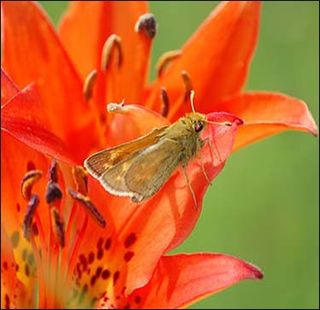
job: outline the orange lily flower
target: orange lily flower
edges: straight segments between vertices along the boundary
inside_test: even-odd
[[[214,143],[218,154],[212,161],[208,147],[201,154],[207,174],[211,180],[221,171],[230,152],[257,140],[288,129],[304,130],[316,134],[317,128],[306,106],[302,101],[281,94],[267,93],[243,93],[242,89],[256,42],[260,4],[256,2],[233,2],[221,4],[179,52],[166,54],[159,65],[158,78],[149,86],[146,81],[150,49],[156,29],[154,17],[148,13],[146,2],[73,2],[63,19],[57,34],[40,8],[35,3],[3,1],[2,5],[4,42],[3,40],[2,103],[2,196],[2,287],[1,306],[8,308],[96,307],[119,308],[171,308],[184,307],[202,297],[225,288],[243,279],[257,279],[263,276],[257,268],[236,258],[221,254],[197,254],[165,256],[167,252],[183,242],[193,229],[201,211],[202,199],[208,184],[197,161],[190,162],[188,174],[200,208],[194,208],[192,197],[180,172],[175,173],[156,196],[139,206],[131,204],[128,199],[111,196],[103,190],[97,181],[88,176],[77,166],[92,152],[136,138],[156,127],[170,123],[192,109],[184,100],[192,88],[196,93],[196,109],[212,119],[233,121],[233,126],[226,128],[210,127],[206,134]],[[113,114],[105,114],[105,102],[119,102],[123,100],[141,105],[115,105]],[[207,42],[218,42],[208,51]],[[59,160],[50,165],[50,157]],[[43,175],[49,170],[47,181]]]

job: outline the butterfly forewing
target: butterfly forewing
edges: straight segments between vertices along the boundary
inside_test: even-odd
[[[167,127],[166,126],[161,128],[152,130],[150,133],[137,139],[121,145],[110,148],[94,154],[85,160],[84,164],[85,166],[91,174],[99,179],[102,175],[104,173],[119,163],[127,160],[143,150],[149,146],[157,143],[161,136],[161,135]]]
[[[154,195],[168,179],[176,168],[181,160],[181,153],[182,149],[181,145],[169,139],[164,138],[158,143],[145,149],[142,153],[135,157],[135,158],[130,165],[125,176],[125,183],[130,192],[136,193],[135,201],[141,201]]]

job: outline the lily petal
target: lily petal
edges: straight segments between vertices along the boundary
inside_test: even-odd
[[[279,93],[257,92],[252,92],[233,97],[229,100],[220,103],[217,107],[218,110],[229,112],[243,119],[244,125],[239,128],[233,150],[236,150],[248,144],[280,132],[287,130],[296,130],[305,131],[317,135],[318,131],[317,126],[306,104],[301,100]]]
[[[144,44],[139,35],[134,29],[135,24],[140,16],[147,12],[147,3],[143,1],[124,2],[118,1],[113,2],[101,1],[73,1],[70,5],[63,18],[59,28],[59,34],[62,41],[83,79],[88,75],[91,70],[100,68],[102,51],[104,43],[111,34],[116,34],[121,38],[121,42],[123,57],[119,81],[119,87],[126,92],[123,94],[121,90],[120,98],[113,98],[113,100],[122,100],[123,98],[128,102],[137,103],[146,77],[150,45],[145,49],[143,48]]]
[[[130,298],[131,302],[131,307],[141,307],[150,309],[154,308],[163,309],[161,308],[171,309],[184,308],[210,294],[213,294],[239,282],[246,279],[261,279],[263,276],[262,272],[256,267],[244,261],[238,259],[234,257],[221,254],[207,254],[203,253],[190,255],[184,254],[162,257],[150,282],[144,287],[135,291]]]
[[[15,95],[19,90],[17,86],[11,79],[3,69],[1,67],[1,105],[5,103]]]
[[[45,121],[46,117],[38,103],[39,103],[34,84],[33,84],[26,87],[26,88],[19,92],[1,108],[1,129],[7,132],[19,140],[31,147],[45,154],[51,155],[55,158],[63,160],[67,162],[71,162],[71,153],[68,152],[62,140],[45,128],[47,128]]]
[[[197,31],[189,40],[182,49],[182,56],[175,60],[171,67],[169,67],[164,77],[154,85],[154,92],[159,93],[159,86],[165,86],[168,92],[171,102],[178,102],[176,96],[183,91],[181,80],[181,71],[185,70],[189,73],[199,106],[197,110],[206,113],[213,110],[215,103],[222,99],[240,92],[244,85],[247,75],[250,63],[256,44],[258,32],[260,5],[259,1],[232,1],[222,3],[217,7]],[[155,100],[156,106],[148,101],[147,105],[152,107],[159,112],[160,106],[160,102]],[[180,116],[184,113],[180,110]],[[190,111],[189,105],[186,109]],[[159,97],[155,96],[151,99]]]
[[[2,21],[4,42],[3,47],[3,67],[21,89],[32,81],[37,83],[43,107],[49,117],[49,124],[55,131],[55,133],[64,139],[69,134],[77,128],[81,127],[88,122],[89,106],[85,103],[82,93],[82,83],[59,40],[55,34],[54,30],[47,17],[37,4],[32,2],[26,1],[22,2],[18,1],[7,1],[1,2],[3,17]]]

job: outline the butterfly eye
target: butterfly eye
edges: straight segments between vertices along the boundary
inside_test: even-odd
[[[200,132],[203,128],[203,123],[201,121],[197,121],[194,126],[195,133],[196,132]]]

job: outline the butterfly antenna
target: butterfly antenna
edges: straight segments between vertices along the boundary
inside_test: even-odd
[[[215,125],[226,126],[230,126],[228,127],[232,126],[232,122],[227,121],[223,122],[217,122],[213,121],[205,120],[206,123]]]
[[[192,110],[195,114],[194,101],[195,91],[193,90],[191,90],[190,93],[190,101]]]

